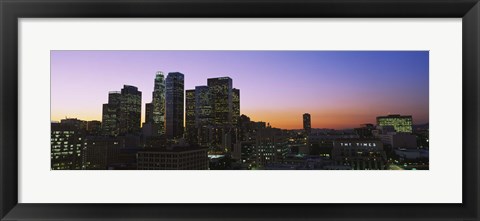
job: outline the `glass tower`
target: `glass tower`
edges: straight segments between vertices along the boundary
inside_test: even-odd
[[[103,105],[102,122],[102,128],[103,134],[109,136],[113,136],[136,133],[140,132],[141,114],[141,93],[137,87],[126,85],[124,87],[119,93],[118,91],[110,92],[109,93],[108,103]]]
[[[102,119],[102,130],[104,135],[111,136],[117,136],[119,133],[119,118],[121,95],[121,93],[117,91],[112,91],[114,92],[109,92],[108,98],[108,102],[107,104],[103,104]]]
[[[209,93],[209,86],[195,86],[195,125],[197,129],[197,140],[200,145],[206,146],[210,144],[211,140],[210,136],[211,132],[211,126],[213,125],[212,116],[212,110]]]
[[[183,129],[184,119],[184,74],[177,72],[168,73],[166,80],[166,132],[167,138],[172,139],[177,139],[182,137],[184,128]]]
[[[119,126],[120,134],[126,134],[137,133],[140,131],[141,119],[141,93],[136,86],[124,85],[124,87],[121,91],[120,107],[119,120]]]
[[[209,89],[209,94],[213,112],[212,111],[213,122],[215,126],[231,126],[232,122],[233,109],[232,98],[232,79],[228,77],[221,77],[219,78],[211,78],[207,80]]]

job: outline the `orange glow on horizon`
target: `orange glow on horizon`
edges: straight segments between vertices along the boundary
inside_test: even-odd
[[[290,110],[246,110],[240,113],[250,117],[251,121],[260,121],[268,123],[273,127],[284,129],[303,129],[303,114],[307,113],[311,114],[311,122],[312,128],[346,129],[360,127],[361,124],[369,123],[376,124],[376,117],[379,116],[389,114],[385,112],[379,113],[369,113],[365,110],[359,110],[355,112],[344,110],[337,110],[333,109],[327,110],[318,110],[314,112],[307,112],[299,110]],[[89,121],[93,120],[102,121],[102,115],[88,112],[80,112],[68,114],[54,113],[52,111],[51,121],[59,121],[66,118],[76,118],[82,120]],[[141,122],[143,123],[145,117],[143,111],[142,113]],[[415,121],[417,116],[413,116]],[[408,113],[399,113],[404,114],[408,115]]]

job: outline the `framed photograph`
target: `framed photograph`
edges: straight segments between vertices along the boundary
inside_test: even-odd
[[[404,220],[479,220],[479,139],[478,123],[480,6],[477,0],[349,1],[314,0],[232,1],[169,1],[163,0],[133,1],[48,0],[20,1],[1,0],[0,129],[1,171],[1,220],[98,220],[104,219],[151,220],[265,220],[282,219],[305,220],[360,220],[371,219]]]

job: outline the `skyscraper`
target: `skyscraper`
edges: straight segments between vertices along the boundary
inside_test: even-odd
[[[103,103],[102,120],[102,130],[104,135],[111,136],[117,136],[119,133],[119,119],[120,109],[121,97],[121,93],[117,91],[112,91],[114,92],[109,92],[108,99],[108,103],[104,104]]]
[[[165,82],[164,73],[159,70],[156,74],[154,84],[154,90],[152,94],[152,120],[153,130],[155,130],[151,133],[155,136],[159,136],[165,134],[165,104],[165,92],[166,94],[165,87]]]
[[[120,116],[120,126],[119,131],[120,129],[120,134],[125,134],[136,133],[140,131],[141,119],[141,93],[136,86],[124,85],[124,88],[121,89]]]
[[[232,122],[233,109],[232,98],[232,79],[228,77],[220,77],[218,78],[210,78],[207,80],[209,89],[209,94],[212,107],[212,111],[213,122],[215,126],[231,126]]]
[[[235,88],[233,88],[232,91],[232,110],[233,108],[232,117],[232,121],[233,125],[237,126],[238,124],[239,119],[240,115],[240,90]]]
[[[108,103],[103,105],[102,124],[102,130],[105,135],[114,136],[126,134],[136,133],[140,131],[141,113],[141,93],[137,87],[126,85],[124,87],[121,91],[109,92]]]
[[[172,139],[177,139],[183,137],[184,109],[184,74],[177,72],[168,73],[166,80],[166,132],[167,138]]]
[[[396,132],[411,133],[412,133],[412,116],[404,116],[396,114],[394,115],[382,116],[378,116],[377,119],[377,125],[380,126],[393,126]]]
[[[212,108],[209,95],[209,87],[207,86],[196,86],[195,91],[195,123],[197,127],[199,127],[207,125],[211,125],[213,124],[212,117]]]
[[[196,144],[197,142],[197,131],[195,125],[195,108],[196,110],[195,103],[195,90],[193,89],[191,90],[186,90],[186,138],[190,143],[191,144]]]
[[[209,94],[209,86],[196,86],[195,91],[195,124],[197,131],[198,144],[205,146],[207,146],[210,144],[211,140],[210,136],[213,123],[212,118],[212,109]]]
[[[153,103],[146,103],[145,106],[145,123],[153,123]]]
[[[303,127],[306,134],[310,134],[311,132],[311,117],[309,113],[305,113],[304,115],[303,113]]]

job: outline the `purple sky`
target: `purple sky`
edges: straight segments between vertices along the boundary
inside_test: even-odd
[[[185,74],[185,89],[192,89],[196,86],[207,84],[207,78],[227,76],[233,78],[233,86],[240,89],[241,99],[241,113],[250,116],[252,120],[270,122],[272,126],[288,129],[302,128],[302,114],[306,112],[312,114],[312,128],[351,128],[363,123],[375,123],[375,116],[398,113],[412,116],[415,124],[427,123],[429,115],[429,51],[51,51],[51,92],[52,120],[57,121],[66,117],[79,118],[85,120],[101,120],[102,104],[108,102],[108,91],[119,91],[124,84],[137,86],[142,93],[142,123],[144,116],[144,104],[151,101],[156,71],[171,72],[180,72]]]

